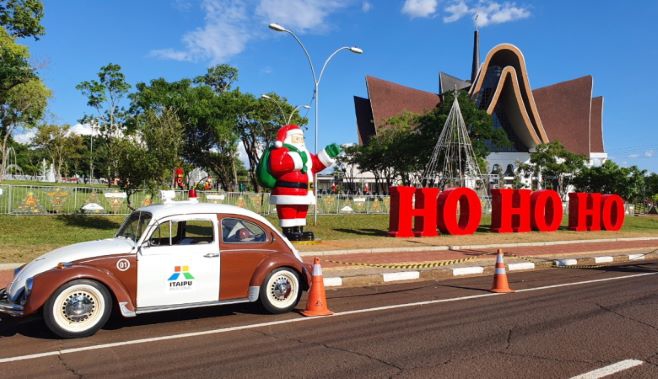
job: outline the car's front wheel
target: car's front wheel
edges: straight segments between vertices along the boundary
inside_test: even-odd
[[[298,274],[293,270],[289,268],[279,268],[272,271],[261,286],[260,293],[260,301],[262,306],[267,312],[276,314],[287,312],[295,308],[299,301],[302,293]]]
[[[82,279],[69,282],[58,288],[44,305],[43,315],[46,326],[56,335],[63,338],[74,338],[90,336],[103,327],[110,317],[112,305],[112,298],[107,288],[102,284],[93,280]]]

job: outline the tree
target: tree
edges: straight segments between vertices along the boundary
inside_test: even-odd
[[[542,188],[551,189],[555,190],[564,198],[573,177],[585,167],[585,157],[566,150],[560,142],[556,141],[546,144],[541,144],[536,146],[535,151],[530,153],[530,162],[534,167],[533,177],[541,178]]]
[[[79,122],[84,123],[89,123],[98,127],[100,137],[104,142],[104,149],[98,151],[105,155],[108,163],[107,171],[108,187],[118,170],[118,141],[126,132],[126,111],[121,103],[130,89],[130,85],[126,81],[120,65],[109,63],[108,65],[101,67],[97,75],[98,79],[79,83],[76,87],[87,99],[87,105],[96,110],[96,115],[85,115]]]
[[[646,171],[633,166],[628,168],[619,166],[611,160],[607,160],[601,166],[584,168],[573,178],[573,183],[577,191],[586,192],[595,192],[607,194],[618,194],[624,199],[629,202],[639,202],[645,199],[645,177]]]
[[[28,37],[32,37],[36,39],[45,33],[45,29],[40,23],[44,14],[42,1],[38,0],[0,0],[0,26],[4,27],[11,35],[19,38]]]
[[[166,186],[171,178],[171,169],[179,159],[181,151],[183,132],[183,127],[174,111],[168,108],[164,108],[160,111],[150,110],[141,115],[136,122],[137,129],[133,134],[117,141],[117,149],[119,157],[117,168],[118,185],[127,195],[127,204],[132,210],[131,196],[140,189],[147,189],[152,193],[159,188]]]
[[[226,64],[221,64],[208,68],[207,72],[205,75],[195,78],[194,82],[198,84],[206,85],[212,88],[215,93],[220,94],[229,91],[233,83],[237,81],[238,77],[238,69]]]
[[[84,147],[81,136],[70,133],[70,125],[59,126],[55,125],[43,125],[39,127],[33,141],[34,145],[42,149],[49,157],[55,168],[56,181],[61,181],[63,171],[66,169],[67,161],[73,165],[77,164],[73,161],[81,157],[81,151]]]
[[[6,174],[8,146],[15,131],[20,128],[33,128],[42,117],[47,105],[47,101],[51,93],[40,80],[34,79],[27,82],[15,86],[5,93],[5,97],[0,100],[0,152],[2,160],[0,164],[0,178]]]
[[[238,154],[238,143],[243,142],[250,164],[249,175],[253,188],[258,189],[254,174],[260,151],[273,141],[276,130],[286,121],[278,110],[279,105],[288,112],[294,109],[283,99],[278,104],[268,99],[256,99],[253,95],[244,93],[238,89],[232,90],[231,85],[237,78],[237,70],[227,65],[211,67],[206,75],[195,78],[169,82],[162,78],[152,80],[148,83],[138,83],[136,92],[130,95],[131,102],[130,113],[134,116],[138,116],[150,110],[156,110],[165,107],[171,108],[176,114],[184,127],[184,136],[183,157],[186,162],[199,167],[207,168],[215,174],[223,187],[227,189],[237,189],[237,177],[239,165]],[[293,121],[302,124],[306,121],[296,113]],[[273,94],[273,98],[280,99]]]

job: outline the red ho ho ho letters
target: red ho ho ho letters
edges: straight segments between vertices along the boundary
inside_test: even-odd
[[[437,188],[420,188],[399,186],[390,188],[391,201],[389,225],[389,235],[396,237],[423,237],[436,236],[440,234],[461,235],[473,234],[480,225],[482,210],[481,202],[476,192],[468,188],[455,188],[441,191]],[[494,189],[492,195],[491,231],[499,233],[539,231],[548,232],[558,230],[563,216],[562,202],[557,192],[549,190],[530,191],[532,190]],[[616,231],[622,227],[624,219],[624,200],[618,195],[603,195],[599,193],[569,193],[569,220],[568,229],[576,231],[596,231],[601,230]]]

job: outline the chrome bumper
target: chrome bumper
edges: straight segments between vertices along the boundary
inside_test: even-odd
[[[0,314],[5,314],[14,317],[18,317],[23,316],[23,312],[24,308],[22,305],[12,303],[8,295],[6,288],[2,288],[4,289],[0,289]]]

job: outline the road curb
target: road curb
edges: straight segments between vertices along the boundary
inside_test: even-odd
[[[327,256],[336,255],[359,254],[394,253],[405,252],[428,252],[439,251],[462,250],[472,250],[498,248],[530,247],[545,246],[552,246],[574,244],[603,243],[643,241],[658,241],[658,237],[628,237],[624,238],[597,239],[583,240],[574,240],[558,241],[536,242],[489,244],[461,245],[421,246],[423,247],[398,247],[376,248],[354,249],[321,250],[317,251],[300,251],[301,257],[316,256]]]
[[[343,285],[332,285],[332,287],[341,288],[355,287],[388,284],[392,281],[409,282],[428,280],[443,280],[467,277],[489,276],[494,274],[495,261],[492,257],[490,264],[483,262],[478,265],[458,267],[445,266],[411,272],[407,271],[397,272],[397,276],[390,272],[374,274],[370,273],[361,275],[357,274],[340,276],[336,275],[342,268],[326,268],[324,272],[331,272],[333,282],[341,281]],[[525,272],[542,270],[575,268],[580,269],[592,269],[598,266],[602,268],[616,264],[640,261],[658,261],[658,256],[647,259],[647,253],[592,256],[573,258],[554,258],[546,260],[556,265],[538,265],[532,262],[513,262],[506,264],[507,270],[513,272]],[[389,278],[397,278],[392,280]]]

